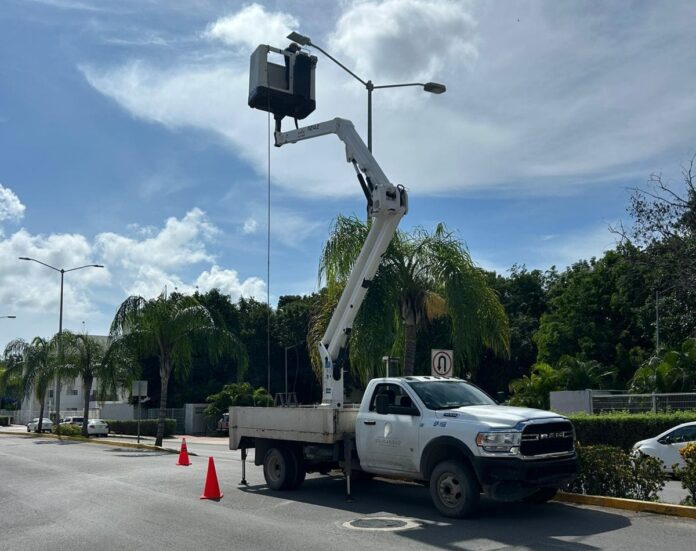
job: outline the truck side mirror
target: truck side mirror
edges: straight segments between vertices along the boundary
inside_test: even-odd
[[[389,405],[389,399],[388,395],[384,394],[380,394],[376,396],[375,408],[377,413],[382,415],[388,413]]]

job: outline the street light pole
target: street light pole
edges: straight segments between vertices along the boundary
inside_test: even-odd
[[[31,261],[35,262],[60,273],[61,274],[60,293],[59,321],[58,344],[58,353],[59,361],[62,361],[62,336],[63,314],[63,306],[64,274],[69,272],[91,267],[100,268],[104,268],[104,265],[94,264],[90,264],[68,269],[58,268],[33,258],[27,257],[19,257],[20,260]],[[59,376],[57,374],[55,384],[55,397],[54,401],[56,409],[56,420],[58,433],[60,433],[60,400],[61,384]],[[50,407],[49,409],[49,418],[50,416]]]
[[[311,38],[296,32],[292,32],[286,37],[299,45],[312,47],[318,50],[361,83],[366,89],[368,93],[367,109],[368,143],[367,141],[368,149],[372,153],[372,94],[375,89],[417,86],[422,87],[424,91],[435,94],[443,94],[446,90],[446,85],[434,82],[420,83],[416,82],[410,83],[382,85],[376,85],[370,80],[365,81],[324,50],[312,42]]]

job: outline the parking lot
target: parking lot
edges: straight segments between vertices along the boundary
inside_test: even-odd
[[[554,503],[534,507],[518,504],[500,504],[484,500],[479,515],[471,520],[453,521],[436,515],[425,489],[419,485],[378,481],[355,484],[353,501],[345,499],[343,479],[311,475],[301,489],[278,494],[267,491],[261,469],[248,464],[248,487],[240,487],[241,463],[238,452],[227,451],[223,445],[201,444],[200,450],[214,449],[219,483],[224,496],[219,502],[199,499],[204,487],[208,458],[204,455],[191,457],[191,467],[176,466],[176,455],[158,451],[145,451],[111,445],[95,445],[47,438],[0,434],[0,534],[0,549],[9,551],[36,549],[72,550],[152,548],[180,550],[196,548],[276,549],[354,549],[361,546],[381,549],[646,549],[692,550],[696,534],[696,521],[655,515]],[[360,519],[387,518],[374,526]],[[407,530],[390,529],[404,521]],[[359,520],[357,528],[349,524]]]

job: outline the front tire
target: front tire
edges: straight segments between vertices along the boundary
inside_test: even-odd
[[[434,505],[442,515],[452,518],[465,518],[471,515],[477,508],[480,498],[480,494],[477,481],[470,468],[459,461],[444,461],[437,465],[430,476],[430,494]]]
[[[270,447],[264,456],[263,467],[264,477],[267,484],[271,490],[280,491],[290,489],[297,479],[297,460],[293,461],[292,453],[284,447]]]

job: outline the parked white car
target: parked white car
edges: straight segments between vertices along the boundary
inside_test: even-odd
[[[82,426],[84,417],[78,417],[70,416],[72,417],[67,417],[63,419],[62,418],[61,425],[65,424],[69,424]]]
[[[37,432],[39,423],[39,418],[34,418],[31,422],[27,424],[27,432]],[[42,418],[42,432],[51,432],[53,425],[52,421],[46,418]]]
[[[88,435],[101,436],[108,436],[109,432],[109,426],[104,420],[100,419],[89,419],[87,427]]]
[[[633,452],[642,454],[656,458],[662,461],[665,472],[672,473],[675,464],[681,468],[685,468],[685,463],[679,452],[679,450],[691,442],[696,442],[696,422],[689,422],[677,426],[666,431],[655,437],[637,442],[633,447]]]

